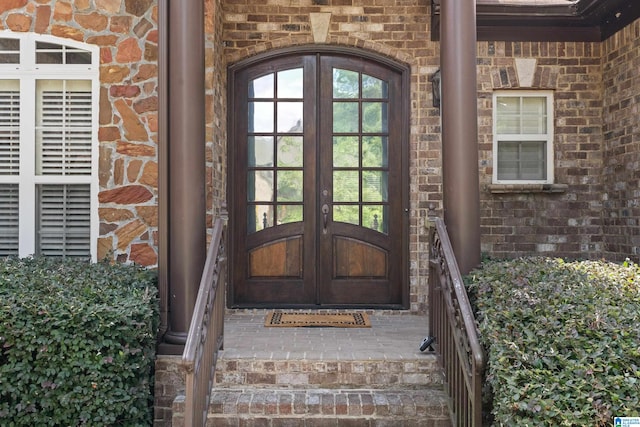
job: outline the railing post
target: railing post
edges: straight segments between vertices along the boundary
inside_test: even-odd
[[[445,389],[451,400],[452,417],[455,426],[482,427],[482,378],[484,366],[484,356],[478,339],[475,321],[453,250],[443,221],[430,215],[429,222],[429,332],[430,336],[436,337],[435,350],[443,369],[445,378]]]
[[[186,374],[185,407],[184,419],[187,426],[205,426],[206,418],[218,354],[223,342],[224,324],[224,300],[226,284],[226,246],[225,239],[226,231],[223,219],[219,218],[215,221],[212,238],[199,286],[192,320],[190,326],[182,358],[182,365]]]

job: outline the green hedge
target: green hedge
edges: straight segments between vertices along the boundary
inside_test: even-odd
[[[488,261],[465,279],[476,312],[482,342],[487,352],[488,362],[486,382],[492,393],[493,424],[499,426],[613,426],[613,416],[640,416],[640,267],[628,262],[621,265],[599,261],[565,262],[561,259],[528,258],[509,261]]]
[[[132,266],[41,258],[15,259],[0,259],[0,418],[3,426],[101,426],[106,425],[131,426],[150,425],[152,421],[152,368],[155,355],[155,341],[158,322],[157,293],[154,273]]]

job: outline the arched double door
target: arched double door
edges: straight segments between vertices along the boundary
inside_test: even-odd
[[[298,49],[248,61],[231,68],[229,74],[229,173],[228,190],[230,202],[230,305],[242,307],[406,307],[408,303],[407,265],[408,193],[407,136],[408,86],[406,70],[391,63],[345,51],[337,52],[302,51]]]

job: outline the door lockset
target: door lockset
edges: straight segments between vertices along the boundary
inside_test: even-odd
[[[324,204],[323,206],[322,204],[321,210],[323,217],[323,233],[326,233],[327,231],[328,220],[329,208],[328,204]]]

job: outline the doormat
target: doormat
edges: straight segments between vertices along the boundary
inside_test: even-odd
[[[265,322],[265,327],[327,327],[350,328],[371,328],[370,320],[367,314],[358,312],[334,313],[305,313],[269,312],[266,317]]]

